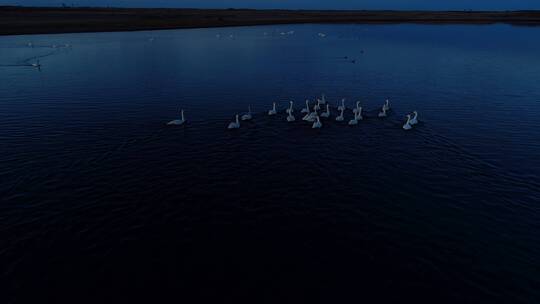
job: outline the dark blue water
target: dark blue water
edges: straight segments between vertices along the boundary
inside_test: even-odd
[[[504,26],[342,25],[298,25],[290,26],[182,30],[149,32],[16,36],[0,38],[0,284],[2,302],[109,302],[183,300],[197,296],[198,301],[305,302],[416,301],[478,303],[538,303],[540,299],[540,118],[540,44],[538,28]],[[303,100],[325,93],[332,106],[345,97],[349,107],[360,98],[366,117],[355,128],[326,119],[320,131],[301,121],[287,123],[283,111],[290,99],[295,100],[297,118]],[[225,130],[235,113],[244,112],[251,104],[255,119],[233,132]],[[420,122],[411,132],[402,130],[404,115],[418,109]],[[164,124],[177,116],[178,107],[184,108],[189,124],[171,128]],[[393,109],[385,120],[377,118],[378,109],[388,96]],[[275,118],[266,115],[274,100],[282,111]],[[41,71],[28,65],[40,59]],[[293,29],[294,35],[278,34]]]

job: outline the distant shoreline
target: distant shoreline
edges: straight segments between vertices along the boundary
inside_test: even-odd
[[[336,24],[341,23],[372,24],[410,23],[429,24],[488,24],[501,23],[526,26],[540,26],[540,11],[393,11],[385,10],[378,11],[358,10],[350,11],[328,10],[262,10],[240,9],[160,9],[90,8],[69,8],[0,6],[0,35],[44,34],[59,33],[126,31],[172,29],[264,25],[287,24],[320,23]]]

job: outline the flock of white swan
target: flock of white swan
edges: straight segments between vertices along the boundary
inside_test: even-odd
[[[330,119],[331,115],[331,106],[327,103],[324,93],[321,98],[317,98],[317,102],[311,106],[309,100],[306,100],[305,107],[301,109],[300,113],[303,114],[302,120],[312,124],[312,129],[319,129],[323,127],[322,118]],[[250,105],[247,112],[241,116],[238,114],[235,115],[235,120],[228,124],[227,129],[239,129],[241,125],[239,121],[248,121],[253,119]],[[353,119],[348,121],[348,125],[355,126],[363,119],[362,113],[363,109],[358,101],[352,111],[354,115]],[[406,116],[407,120],[402,127],[405,130],[411,130],[418,122],[418,112],[414,111]],[[286,122],[295,122],[296,118],[293,113],[295,112],[294,106],[294,102],[290,101],[289,107],[285,109],[286,117]],[[340,115],[335,117],[335,121],[340,122],[344,122],[344,114],[347,109],[345,102],[343,98],[340,105],[336,108]],[[168,122],[167,125],[182,125],[186,123],[183,108],[180,111],[180,118]],[[390,103],[387,98],[378,115],[379,118],[387,117],[387,113],[390,109]],[[274,116],[278,114],[276,107],[276,102],[273,102],[272,108],[268,112],[268,116]],[[318,112],[325,109],[322,113]]]

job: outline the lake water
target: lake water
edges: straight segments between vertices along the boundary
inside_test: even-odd
[[[540,55],[540,28],[507,26],[347,25],[271,26],[119,33],[98,33],[0,37],[0,275],[3,302],[108,302],[196,298],[226,302],[239,298],[257,302],[356,302],[369,299],[396,301],[410,299],[454,303],[538,303],[540,299]],[[332,107],[332,116],[319,131],[299,119],[305,98],[313,99],[324,92]],[[365,120],[353,127],[335,121],[335,106],[342,97],[347,99],[346,121],[352,118],[352,103],[361,99]],[[234,131],[225,129],[236,113],[244,113],[250,104],[255,118]],[[410,132],[402,129],[405,114],[417,109],[420,121]],[[184,108],[188,124],[179,128],[164,125],[178,116],[178,108]],[[284,109],[294,99],[297,122],[287,124]],[[376,114],[387,97],[393,106],[387,118],[379,119]],[[281,113],[272,118],[266,114],[275,100]],[[28,66],[39,59],[41,70]]]

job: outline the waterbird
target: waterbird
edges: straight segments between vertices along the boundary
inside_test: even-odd
[[[383,117],[387,117],[387,113],[386,112],[387,110],[383,105],[382,110],[382,111],[378,113],[378,117],[383,118]]]
[[[304,108],[306,109],[302,109],[302,111],[300,112],[305,113],[307,114],[301,119],[306,120],[308,119],[306,118],[308,118],[310,114],[310,110],[309,107]],[[307,100],[306,102],[306,107],[307,105]],[[306,112],[303,111],[306,110]]]
[[[294,122],[295,120],[295,118],[292,114],[292,112],[289,112],[287,117],[287,121],[290,122]]]
[[[246,114],[242,115],[241,119],[244,121],[250,120],[252,119],[252,115],[250,106],[248,106],[248,112]]]
[[[348,124],[351,125],[357,125],[358,123],[358,115],[359,114],[355,113],[354,118],[349,121]]]
[[[363,110],[361,106],[360,108],[359,106],[358,111],[357,113],[358,117],[357,119],[359,120],[363,120],[362,111]]]
[[[359,111],[360,107],[360,101],[357,101],[356,106],[356,107],[357,108],[353,109],[353,113],[355,113],[355,114]]]
[[[236,114],[236,120],[232,122],[228,125],[228,129],[236,129],[240,128],[239,116],[240,115]]]
[[[384,105],[383,104],[383,109],[386,111],[390,110],[389,101],[387,98]]]
[[[301,111],[301,113],[308,113],[310,112],[309,107],[309,101],[310,100],[306,99],[306,108],[303,108]]]
[[[317,117],[318,117],[317,111],[315,111],[310,113],[309,113],[304,116],[303,119],[304,120],[309,122],[313,122],[316,118]]]
[[[338,121],[343,121],[344,119],[344,109],[341,109],[340,112],[341,112],[339,116],[337,116],[335,120]]]
[[[320,102],[322,102],[318,99],[317,98],[317,102],[314,106],[314,110],[317,111],[321,110],[320,109]]]
[[[322,105],[326,104],[326,101],[325,94],[322,94],[321,99],[321,104],[324,104]]]
[[[330,116],[330,108],[328,104],[326,106],[326,112],[321,113],[321,115],[319,116],[327,118]]]
[[[346,110],[344,109],[346,108],[344,102],[345,104],[345,99],[344,97],[341,101],[341,105],[336,108],[340,111],[342,110]]]
[[[412,119],[410,121],[410,125],[415,125],[419,122],[418,121],[417,119],[418,115],[417,111],[413,111],[414,117],[412,117]]]
[[[184,115],[184,111],[185,110],[181,109],[180,114],[180,119],[173,120],[167,123],[167,125],[181,125],[185,123],[186,121]]]
[[[276,108],[276,104],[277,103],[273,102],[273,107],[272,109],[268,111],[268,115],[276,115],[277,113]]]
[[[407,120],[405,124],[404,123],[403,128],[404,130],[408,130],[412,129],[412,127],[410,123],[411,117],[411,115],[409,114],[407,114]]]
[[[290,106],[286,111],[286,113],[291,114],[294,112],[293,105],[293,101],[290,101]]]
[[[303,108],[301,113],[306,113],[306,114],[302,119],[302,120],[306,120],[309,116],[310,114],[309,107],[307,105],[308,103],[306,99],[306,107],[304,110]],[[303,111],[305,110],[306,112]]]
[[[319,116],[316,116],[316,120],[313,124],[312,127],[313,129],[317,129],[322,127],[322,122],[320,120]]]
[[[322,38],[326,37],[326,34],[322,33],[318,33],[318,36]]]
[[[39,72],[41,72],[41,65],[39,59],[37,59],[36,63],[32,63],[31,66],[37,69],[38,69]]]

